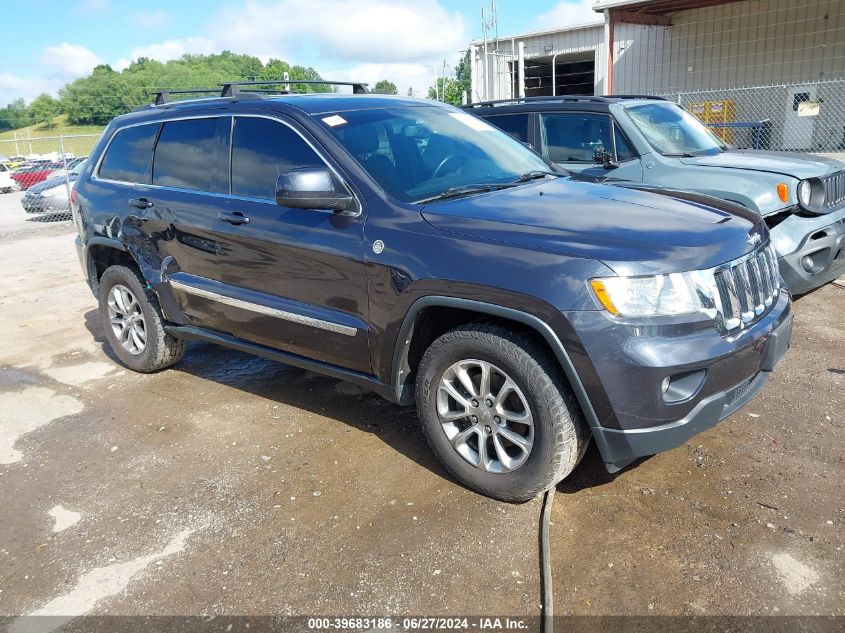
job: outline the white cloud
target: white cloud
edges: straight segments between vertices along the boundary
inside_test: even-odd
[[[576,25],[593,22],[602,21],[604,16],[591,8],[595,0],[562,0],[548,12],[536,16],[536,22],[539,28],[546,29],[551,29]]]
[[[51,76],[67,80],[78,78],[88,73],[102,61],[96,54],[82,46],[66,43],[55,46],[47,46],[41,56],[41,62],[48,67]]]
[[[315,56],[359,62],[407,62],[458,51],[466,46],[469,39],[462,16],[458,13],[449,13],[435,0],[410,0],[400,3],[383,0],[247,0],[242,6],[225,8],[211,19],[210,29],[221,48],[267,57],[271,55],[304,61]]]
[[[130,15],[130,19],[134,26],[143,30],[153,30],[169,26],[171,22],[171,18],[169,14],[161,10],[145,12],[136,12]]]
[[[3,95],[0,105],[0,107],[18,98],[22,98],[28,102],[38,95],[44,92],[55,94],[63,82],[43,78],[23,77],[7,72],[0,72],[0,95]]]
[[[160,61],[165,61],[179,58],[186,54],[208,54],[221,51],[212,40],[202,37],[185,37],[187,38],[171,39],[160,43],[134,48],[130,54],[130,60],[136,60],[141,56]],[[127,60],[118,60],[117,64],[123,64]],[[124,68],[129,64],[125,63]]]

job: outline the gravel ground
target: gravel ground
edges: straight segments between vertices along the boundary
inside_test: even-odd
[[[0,615],[39,614],[249,615],[266,614],[452,615],[459,614],[536,616],[539,612],[537,529],[541,501],[511,506],[475,495],[451,482],[424,445],[413,414],[354,386],[266,360],[196,343],[176,367],[154,375],[136,375],[116,365],[106,349],[93,298],[81,279],[70,222],[33,221],[21,212],[17,194],[0,196],[0,576]],[[763,391],[743,411],[681,448],[643,461],[612,477],[605,472],[593,447],[575,474],[558,488],[552,518],[552,558],[557,614],[598,615],[654,615],[845,614],[845,478],[843,419],[845,285],[829,285],[797,301],[794,346]]]

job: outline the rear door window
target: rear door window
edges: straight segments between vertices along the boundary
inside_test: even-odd
[[[167,187],[211,192],[216,172],[215,158],[216,154],[216,133],[218,117],[172,121],[164,123],[155,150],[152,173],[152,184]]]
[[[150,184],[150,168],[154,144],[160,125],[156,123],[125,128],[117,132],[108,147],[99,169],[98,176],[105,179],[129,183]]]
[[[247,197],[274,200],[278,174],[299,168],[314,167],[325,167],[325,163],[298,133],[285,124],[271,119],[252,117],[235,117],[232,141],[231,164],[231,184],[232,194]]]
[[[498,127],[515,139],[523,143],[528,142],[529,120],[529,113],[520,113],[518,114],[497,115],[486,118],[489,122]]]

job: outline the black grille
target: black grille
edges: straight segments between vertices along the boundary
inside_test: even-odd
[[[845,201],[845,170],[828,175],[822,178],[825,193],[824,204],[825,208],[833,209],[842,206]]]
[[[716,288],[718,292],[717,313],[721,318],[721,330],[726,334],[739,330],[751,324],[764,314],[776,299],[780,286],[777,260],[772,248],[769,246],[760,248],[749,255],[724,265],[715,271]]]

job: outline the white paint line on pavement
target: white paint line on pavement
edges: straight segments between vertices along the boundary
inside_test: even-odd
[[[96,379],[103,378],[120,368],[109,362],[94,361],[71,366],[46,368],[42,372],[57,381],[74,386],[79,386]]]
[[[92,610],[100,600],[117,594],[126,589],[133,577],[151,564],[185,549],[187,539],[196,530],[187,528],[177,534],[164,549],[123,563],[97,568],[83,574],[71,591],[55,598],[40,608],[16,619],[8,629],[9,633],[47,633],[56,629],[73,619],[86,614]]]
[[[22,460],[23,453],[13,447],[19,438],[61,417],[77,414],[83,410],[83,404],[78,400],[68,395],[57,395],[53,390],[42,387],[31,387],[19,392],[10,392],[0,393],[0,464],[9,464]]]
[[[804,592],[819,580],[819,574],[814,570],[796,559],[787,553],[772,554],[770,558],[780,580],[789,594],[794,595],[798,595]]]
[[[48,511],[48,514],[54,519],[55,523],[53,528],[53,532],[56,533],[60,532],[72,526],[81,520],[81,513],[68,510],[61,505],[57,505]]]

